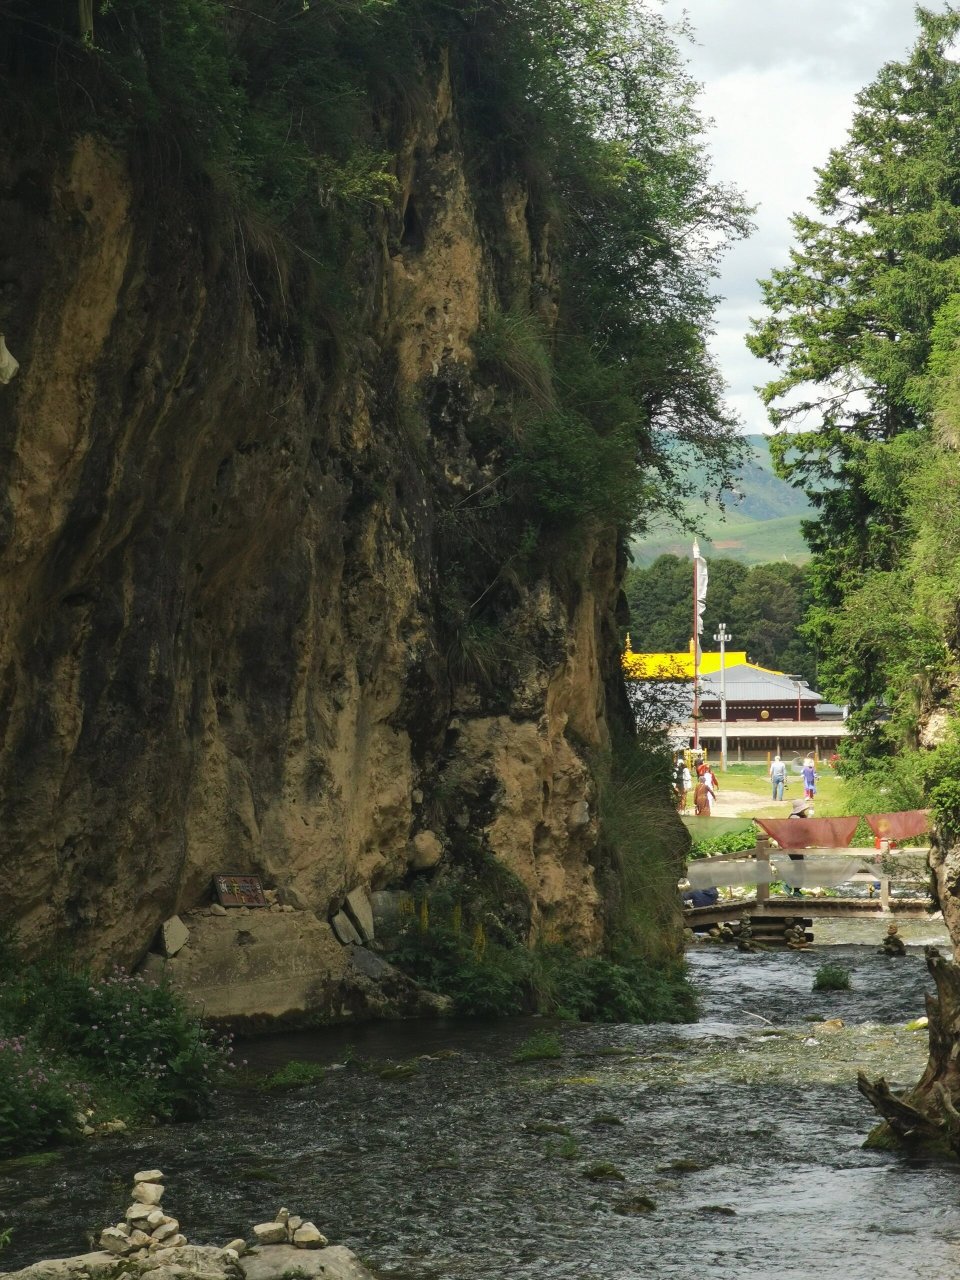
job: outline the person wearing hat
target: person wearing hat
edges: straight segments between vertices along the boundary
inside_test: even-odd
[[[805,798],[793,801],[791,812],[787,817],[791,818],[805,818],[813,816],[813,808],[810,800]],[[803,893],[799,886],[791,888],[788,885],[787,896],[802,897]],[[791,861],[803,861],[803,855],[799,853],[787,853]]]

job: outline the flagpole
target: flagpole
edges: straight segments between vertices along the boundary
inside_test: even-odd
[[[698,600],[699,582],[699,564],[700,554],[698,542],[694,539],[693,548],[693,648],[694,686],[693,695],[693,747],[696,752],[699,747],[699,673],[700,661]]]

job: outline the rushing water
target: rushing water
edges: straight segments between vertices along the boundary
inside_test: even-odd
[[[200,1124],[88,1142],[41,1167],[0,1166],[0,1218],[14,1227],[14,1243],[1,1261],[8,1268],[86,1247],[85,1228],[120,1216],[129,1179],[135,1169],[158,1166],[167,1174],[166,1207],[177,1215],[191,1240],[222,1244],[285,1205],[314,1219],[332,1240],[353,1247],[376,1271],[395,1280],[622,1280],[651,1277],[709,1280],[784,1277],[917,1280],[953,1274],[960,1259],[960,1167],[861,1149],[874,1117],[854,1088],[857,1068],[904,1083],[916,1080],[926,1058],[926,1033],[904,1031],[903,1022],[923,1012],[923,993],[930,987],[919,942],[943,941],[936,926],[920,922],[901,926],[912,949],[902,961],[877,955],[877,922],[830,924],[835,944],[806,953],[769,952],[747,955],[706,946],[690,953],[691,972],[702,996],[703,1019],[690,1027],[556,1026],[564,1051],[560,1060],[513,1063],[514,1052],[543,1022],[394,1024],[277,1037],[246,1047],[252,1065],[270,1069],[293,1057],[328,1063],[321,1082],[280,1094],[251,1091],[225,1096],[216,1117]],[[828,958],[852,969],[853,991],[813,993],[812,973]],[[584,1171],[602,1161],[615,1166],[625,1180],[590,1181]],[[386,1061],[415,1064],[407,1077],[382,1076]],[[831,1032],[810,1025],[836,1016],[847,1025]]]

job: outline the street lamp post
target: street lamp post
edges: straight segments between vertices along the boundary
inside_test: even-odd
[[[720,647],[720,709],[721,731],[721,771],[726,773],[727,765],[727,717],[725,679],[725,652],[726,644],[733,638],[727,631],[725,622],[720,622],[718,631],[713,637]]]

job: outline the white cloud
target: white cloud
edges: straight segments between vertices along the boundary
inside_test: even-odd
[[[843,144],[852,114],[856,92],[870,82],[885,62],[905,56],[916,36],[913,0],[685,0],[664,0],[662,10],[667,20],[676,21],[686,12],[695,30],[696,44],[689,47],[690,71],[703,85],[701,111],[716,122],[709,136],[714,178],[739,185],[751,203],[758,204],[756,234],[727,255],[716,291],[726,298],[716,315],[717,332],[711,344],[730,389],[730,405],[739,411],[751,433],[767,429],[766,412],[752,388],[770,379],[773,367],[754,359],[743,345],[749,317],[761,314],[759,279],[787,261],[792,237],[790,214],[804,210],[817,180],[813,168],[824,163],[831,148]]]

